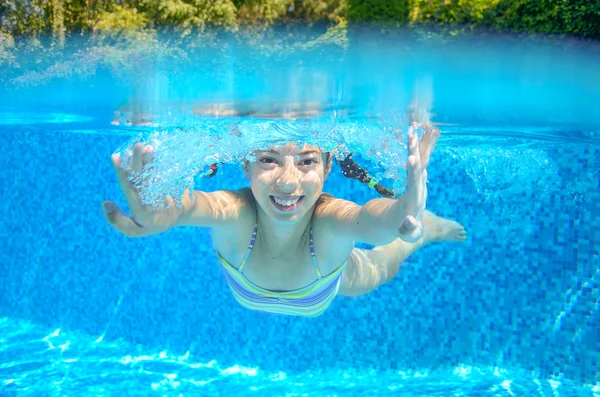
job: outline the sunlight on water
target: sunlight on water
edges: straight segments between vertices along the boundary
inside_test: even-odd
[[[578,386],[560,378],[539,379],[532,373],[516,369],[493,368],[460,365],[453,368],[439,369],[393,371],[389,370],[320,368],[319,370],[294,373],[279,371],[268,372],[259,368],[236,364],[224,366],[213,360],[197,360],[189,351],[180,356],[164,350],[155,353],[145,352],[143,347],[134,347],[124,342],[95,342],[93,337],[77,333],[66,333],[60,329],[44,334],[42,329],[29,323],[2,318],[0,322],[0,330],[5,339],[0,348],[0,354],[8,360],[0,364],[0,375],[4,378],[0,390],[8,393],[17,392],[21,395],[108,393],[132,393],[136,395],[167,395],[224,393],[240,395],[260,391],[264,396],[299,395],[362,395],[366,392],[381,395],[410,396],[418,395],[439,396],[467,396],[475,394],[483,396],[567,396],[572,395],[591,396],[595,389],[591,386]]]

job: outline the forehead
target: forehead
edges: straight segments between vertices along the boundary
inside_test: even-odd
[[[320,155],[322,153],[318,146],[315,146],[307,144],[298,145],[293,143],[289,143],[289,144],[277,146],[273,146],[264,152],[267,152],[284,156],[295,156],[309,154],[313,153]]]

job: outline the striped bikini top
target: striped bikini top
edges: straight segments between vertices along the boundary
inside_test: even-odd
[[[274,313],[310,317],[319,316],[327,309],[337,295],[340,285],[342,273],[346,266],[347,261],[331,274],[323,277],[320,272],[315,257],[312,232],[312,225],[309,230],[309,242],[312,261],[316,270],[317,280],[305,287],[299,289],[278,292],[262,288],[253,283],[243,275],[243,268],[252,250],[256,239],[257,225],[255,225],[249,246],[241,264],[237,269],[230,264],[217,252],[218,258],[224,269],[225,277],[236,300],[244,307],[248,309],[264,311]]]

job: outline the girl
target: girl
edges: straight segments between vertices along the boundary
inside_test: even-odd
[[[210,227],[212,240],[227,281],[236,300],[245,308],[289,315],[316,316],[322,314],[338,294],[349,296],[364,294],[393,279],[403,261],[421,246],[430,242],[444,240],[463,241],[467,233],[458,223],[440,218],[425,210],[426,192],[426,166],[440,132],[429,127],[419,145],[417,135],[409,131],[409,147],[407,187],[404,195],[398,198],[381,198],[370,200],[363,206],[323,193],[323,185],[331,170],[332,158],[315,146],[288,144],[255,153],[255,161],[244,163],[244,170],[251,186],[237,191],[224,190],[212,192],[186,191],[181,199],[182,205],[176,206],[172,197],[168,196],[165,208],[150,208],[141,204],[136,191],[127,177],[129,171],[138,172],[152,161],[153,147],[139,143],[134,146],[130,164],[122,168],[120,156],[114,153],[112,160],[122,190],[132,214],[126,217],[112,201],[103,202],[104,213],[109,223],[128,237],[139,237],[163,232],[175,226],[193,226]],[[354,248],[356,240],[377,246],[373,251]]]

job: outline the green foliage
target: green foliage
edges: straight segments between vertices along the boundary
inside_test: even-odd
[[[64,47],[65,39],[64,13],[64,0],[53,0],[52,5],[52,35],[55,41],[60,48]]]
[[[42,84],[54,78],[86,78],[93,75],[98,68],[108,70],[118,79],[134,79],[136,84],[145,85],[146,78],[153,79],[157,69],[169,65],[172,74],[174,65],[185,64],[197,54],[208,53],[217,58],[226,53],[233,37],[234,46],[258,48],[260,57],[294,54],[296,50],[313,50],[329,59],[343,57],[350,40],[348,32],[352,24],[375,24],[387,27],[410,26],[417,39],[444,41],[450,37],[479,29],[546,34],[567,34],[600,39],[600,2],[589,0],[25,0],[0,0],[0,82],[10,81],[14,85]],[[159,33],[178,33],[159,40]],[[318,23],[315,29],[304,29],[314,23]],[[91,33],[77,41],[81,33]]]
[[[344,49],[347,49],[349,42],[347,28],[347,21],[339,17],[336,25],[329,27],[325,33],[312,40],[302,43],[297,46],[300,49],[305,50],[314,49],[323,46],[337,46]]]
[[[106,11],[99,15],[99,19],[93,27],[93,32],[103,39],[129,39],[138,38],[150,20],[144,14],[139,12],[134,8],[128,8],[115,5],[111,12]]]
[[[480,28],[495,30],[552,34],[569,34],[600,39],[600,1],[590,0],[26,0],[0,0],[0,31],[7,37],[53,35],[52,45],[61,49],[70,36],[90,32],[102,41],[137,40],[154,37],[157,32],[176,30],[180,38],[216,35],[209,28],[218,27],[217,31],[237,32],[241,35],[269,36],[268,28],[285,24],[292,26],[296,22],[310,25],[317,21],[334,30],[320,39],[340,40],[340,27],[341,20],[350,24],[379,24],[389,26],[409,26],[415,29],[427,29],[432,26],[439,27],[442,32],[455,34]]]
[[[243,0],[238,2],[239,6],[238,13],[240,23],[246,25],[260,25],[267,26],[271,25],[275,22],[282,20],[286,15],[288,11],[293,4],[293,2],[289,0]]]
[[[453,24],[469,24],[480,23],[484,18],[485,14],[496,6],[499,0],[412,0],[410,15],[410,22],[413,24],[423,24],[423,23],[440,25]]]
[[[114,1],[110,0],[64,0],[65,4],[64,17],[64,23],[68,30],[74,32],[90,32],[103,14],[112,8]]]
[[[600,2],[588,0],[412,0],[409,20],[412,26],[419,26],[425,24],[455,28],[461,26],[490,28],[496,30],[519,32],[557,34],[571,34],[587,37],[600,37]]]
[[[13,38],[10,34],[0,31],[0,81],[7,77],[4,74],[9,70],[17,67],[16,58],[14,54],[15,43]]]
[[[26,2],[21,0],[2,0],[2,17],[0,20],[2,24],[2,30],[14,36],[26,34],[31,35],[36,35],[45,32],[51,25],[50,15],[52,6],[49,2],[42,0],[31,0]]]
[[[485,24],[498,29],[522,32],[533,32],[557,34],[566,33],[587,37],[600,37],[600,2],[585,0],[500,0],[497,6],[485,15]]]
[[[230,0],[142,0],[142,8],[155,24],[159,26],[169,27],[179,31],[186,35],[195,30],[204,31],[208,26],[219,27],[223,27],[229,30],[235,30],[237,23],[237,10],[235,4]]]
[[[345,20],[348,12],[348,0],[296,0],[293,4],[291,15],[294,19],[303,21],[304,22],[312,22],[331,21],[337,24],[342,20]]]
[[[408,0],[348,0],[348,20],[352,22],[367,23],[378,23],[389,24],[399,26],[406,24],[409,13],[409,5]]]

